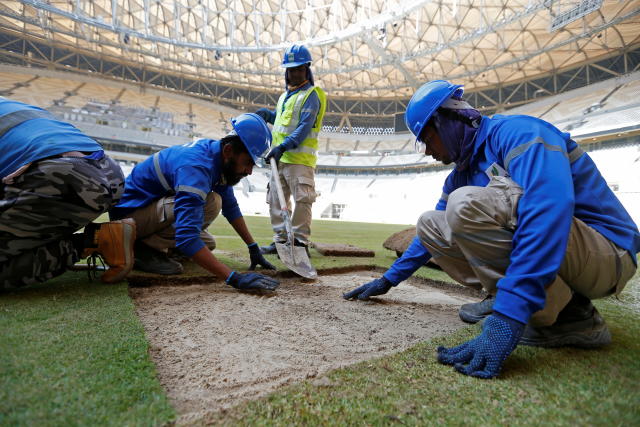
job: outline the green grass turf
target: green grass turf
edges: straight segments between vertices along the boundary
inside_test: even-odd
[[[548,350],[519,347],[506,363],[503,375],[497,380],[483,381],[462,376],[435,361],[435,347],[454,345],[477,335],[478,327],[467,327],[452,335],[421,344],[399,354],[362,363],[332,372],[324,384],[306,381],[281,390],[265,398],[244,404],[203,421],[226,424],[288,425],[343,424],[491,424],[640,425],[640,325],[640,278],[638,274],[621,296],[621,301],[609,299],[596,302],[612,330],[614,341],[607,349],[596,351],[568,349]],[[65,424],[157,425],[171,422],[175,416],[155,376],[155,370],[149,359],[143,329],[135,313],[125,285],[106,286],[95,282],[90,284],[83,273],[68,273],[44,285],[0,296],[0,425],[58,425]],[[380,247],[388,235],[407,226],[323,221],[314,221],[313,240],[325,243],[348,243],[376,250],[376,258],[325,258],[312,250],[312,261],[318,269],[356,264],[388,266],[395,260],[395,254]],[[244,244],[223,219],[209,229],[217,237],[218,249],[233,252],[219,257],[234,268],[245,270],[248,264],[248,255]],[[261,245],[270,242],[271,230],[267,217],[247,217],[251,231]],[[417,275],[451,281],[443,273],[422,267]],[[280,268],[284,268],[274,256],[270,258]]]
[[[314,220],[312,226],[312,240],[321,243],[333,243],[350,244],[375,250],[375,257],[325,257],[313,249],[311,251],[311,261],[316,268],[329,268],[356,265],[368,265],[389,266],[396,258],[395,253],[382,248],[382,242],[393,233],[407,228],[411,225],[358,223],[322,220]],[[217,239],[217,249],[224,251],[234,251],[241,256],[230,257],[222,255],[215,255],[234,268],[245,271],[249,265],[249,255],[244,242],[238,238],[234,230],[224,221],[215,221],[209,230]],[[272,240],[272,231],[269,218],[263,217],[245,217],[253,236],[260,245],[268,245]],[[280,270],[288,270],[275,255],[268,255],[267,259],[271,262]]]
[[[0,295],[0,425],[157,425],[172,420],[176,415],[156,377],[155,368],[148,354],[148,346],[142,325],[135,314],[126,283],[108,286],[98,282],[88,283],[87,273],[68,273],[45,284]]]

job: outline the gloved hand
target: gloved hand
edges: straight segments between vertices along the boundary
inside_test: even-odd
[[[274,266],[268,261],[264,257],[261,252],[258,244],[255,242],[248,246],[250,257],[251,264],[250,265],[249,270],[255,270],[256,266],[260,265],[266,269],[272,270],[276,270],[275,266]]]
[[[284,146],[281,143],[280,145],[273,147],[265,157],[265,162],[269,163],[272,157],[278,162],[286,150]]]
[[[487,379],[495,377],[500,373],[503,364],[506,359],[516,347],[526,325],[496,312],[493,314],[487,317],[483,325],[481,334],[472,340],[452,348],[445,348],[441,346],[437,349],[438,355],[438,362],[448,365],[453,365],[456,370],[462,374]]]
[[[264,275],[256,273],[248,273],[242,274],[232,271],[226,280],[226,283],[237,289],[244,290],[275,290],[279,285],[279,281]]]
[[[269,109],[265,108],[259,108],[255,113],[268,123],[271,115],[271,111]]]
[[[393,284],[383,276],[382,278],[376,279],[357,288],[347,293],[343,294],[343,298],[349,300],[357,297],[358,300],[368,300],[372,296],[381,295],[387,293]]]

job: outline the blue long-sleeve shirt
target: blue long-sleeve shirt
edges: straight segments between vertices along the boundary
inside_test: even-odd
[[[95,141],[70,124],[57,120],[43,109],[23,103],[0,97],[0,131],[5,132],[0,138],[0,179],[14,172],[19,168],[29,163],[48,157],[71,151],[102,153],[102,147]],[[34,117],[39,117],[20,122],[20,119],[16,120],[13,113],[26,111],[25,119],[29,113]],[[10,115],[14,116],[14,120],[9,119]],[[11,122],[20,123],[12,126]]]
[[[607,185],[593,161],[569,136],[545,121],[527,116],[507,116],[497,115],[492,118],[484,117],[475,139],[474,153],[467,170],[460,172],[454,169],[445,181],[442,197],[436,206],[436,210],[445,210],[447,196],[456,189],[465,185],[486,186],[489,182],[488,170],[495,164],[504,169],[523,190],[517,209],[518,224],[514,233],[510,263],[505,275],[497,284],[498,289],[494,310],[526,324],[533,313],[545,306],[545,288],[557,274],[565,255],[572,219],[575,216],[623,249],[627,250],[635,261],[640,248],[640,234],[637,227],[623,206]],[[392,281],[407,278],[430,258],[428,250],[414,241],[407,252],[386,272],[385,277]]]
[[[125,190],[121,200],[110,212],[112,219],[118,219],[137,209],[148,205],[161,197],[175,194],[174,212],[175,216],[175,233],[176,247],[187,256],[192,256],[206,245],[199,237],[204,221],[204,206],[207,195],[212,191],[220,194],[222,201],[222,213],[229,222],[242,216],[231,186],[225,184],[222,173],[223,160],[220,140],[203,139],[198,141],[167,148],[146,159],[135,167],[125,181]]]
[[[285,139],[282,143],[286,150],[296,149],[310,133],[316,120],[320,107],[320,102],[317,95],[314,91],[308,97],[305,102],[301,111],[300,122],[294,131],[289,135]],[[276,117],[276,111],[262,108],[257,111],[269,124],[274,124]],[[285,100],[282,105],[283,112],[287,101],[291,96],[300,91],[310,88],[312,84],[308,83],[297,90],[286,92]]]

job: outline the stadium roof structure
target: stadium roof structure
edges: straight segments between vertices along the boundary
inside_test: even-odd
[[[421,83],[434,79],[445,78],[465,85],[467,91],[477,91],[540,78],[602,59],[619,57],[640,47],[640,0],[420,0],[3,0],[0,5],[0,46],[7,57],[12,55],[48,58],[51,65],[107,74],[111,66],[123,68],[123,77],[149,84],[143,75],[154,76],[150,84],[159,84],[158,76],[177,76],[237,90],[275,94],[283,89],[282,53],[287,46],[295,42],[304,43],[312,51],[315,80],[335,99],[378,100],[406,100]],[[555,91],[542,83],[528,89],[528,99]],[[15,40],[30,46],[29,52],[17,52]],[[601,64],[598,70],[608,77],[616,75]]]

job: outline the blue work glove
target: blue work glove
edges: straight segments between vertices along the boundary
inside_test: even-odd
[[[256,114],[262,118],[265,122],[269,123],[269,119],[271,118],[272,113],[269,109],[265,108],[260,108],[254,113]]]
[[[281,143],[280,145],[273,147],[265,157],[265,162],[269,163],[272,157],[278,162],[286,150],[286,149]]]
[[[250,265],[249,270],[255,270],[256,266],[260,265],[266,269],[272,270],[276,270],[275,266],[274,266],[268,261],[264,257],[261,252],[258,244],[255,242],[248,246],[250,257],[251,264]]]
[[[237,289],[244,290],[275,290],[279,285],[278,281],[270,277],[256,273],[248,273],[242,274],[232,271],[226,280],[226,283]]]
[[[441,346],[437,349],[438,355],[438,362],[448,365],[453,365],[456,370],[462,374],[485,379],[496,377],[500,372],[503,364],[506,359],[516,347],[526,325],[494,311],[494,313],[486,318],[483,325],[481,334],[472,340],[452,348],[445,348]]]
[[[393,283],[399,283],[407,279],[412,275],[431,258],[431,254],[428,252],[427,248],[423,246],[418,236],[416,235],[408,247],[403,253],[384,274],[385,277]]]
[[[347,293],[343,294],[343,298],[348,300],[356,298],[359,300],[368,300],[372,296],[381,295],[387,293],[393,284],[383,276],[382,278],[376,279],[357,288]]]

